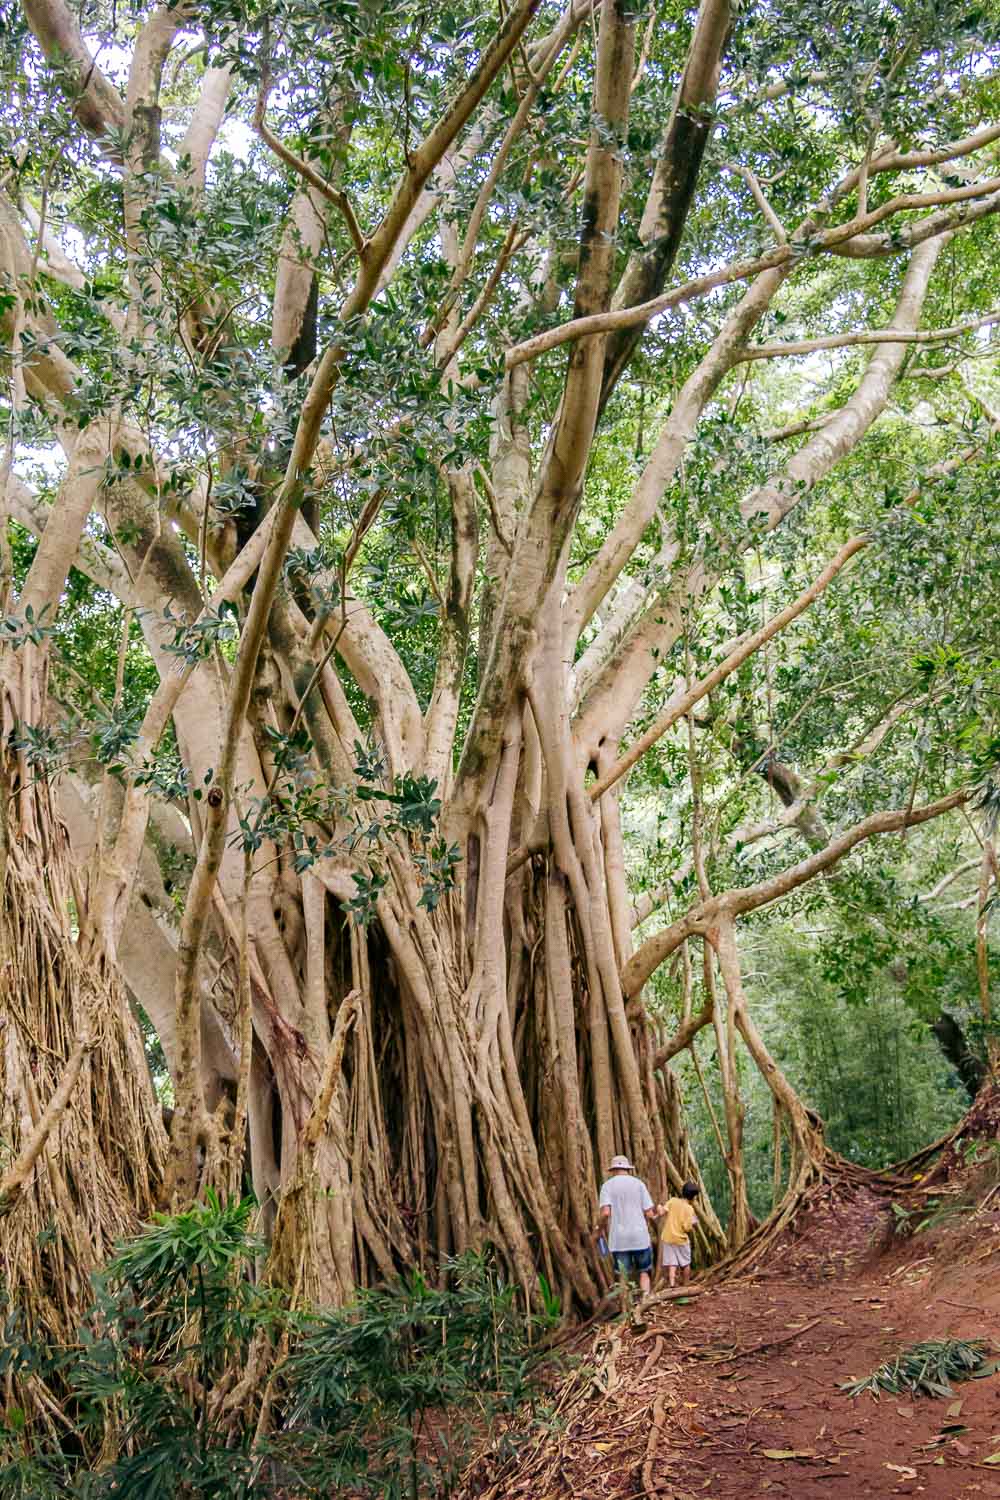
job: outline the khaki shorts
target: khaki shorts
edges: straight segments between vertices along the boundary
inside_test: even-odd
[[[691,1266],[691,1248],[689,1240],[679,1244],[661,1243],[661,1265],[665,1267],[673,1267],[686,1268]]]

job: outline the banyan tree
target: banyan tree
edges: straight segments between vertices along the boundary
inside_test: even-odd
[[[917,674],[798,771],[770,743],[753,706],[781,687],[765,663],[914,520],[948,535],[948,498],[991,464],[989,401],[955,383],[964,414],[911,462],[880,439],[886,416],[976,372],[996,318],[989,301],[1000,187],[996,41],[948,5],[676,5],[673,0],[412,4],[20,2],[5,11],[0,283],[7,389],[3,496],[19,551],[6,542],[3,1011],[4,1225],[39,1296],[65,1298],[123,1225],[206,1192],[254,1190],[275,1273],[308,1297],[341,1301],[356,1285],[488,1245],[531,1296],[540,1270],[570,1303],[591,1305],[601,1283],[592,1234],[601,1165],[626,1151],[659,1193],[697,1174],[675,1062],[706,1027],[717,1038],[730,1214],[703,1214],[706,1248],[738,1247],[753,1227],[743,1170],[740,1068],[751,1061],[771,1087],[787,1204],[828,1160],[821,1124],[773,1057],[745,987],[740,932],[763,910],[834,878],[861,849],[971,807],[982,783],[986,730],[897,790],[891,775],[857,812],[826,793],[884,746],[943,680]],[[685,767],[684,857],[658,888],[630,889],[622,791],[666,745]],[[109,696],[82,677],[63,647],[83,595],[115,605]],[[729,831],[706,812],[702,746],[726,724],[725,752],[763,821]],[[142,1057],[141,1016],[170,1076],[164,1111]],[[741,882],[730,854],[760,846],[768,858]],[[782,380],[799,410],[767,425]],[[650,997],[667,965],[675,1006]],[[757,613],[733,606],[752,581]]]

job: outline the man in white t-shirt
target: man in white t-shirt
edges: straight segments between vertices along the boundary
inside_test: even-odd
[[[640,1289],[645,1294],[650,1290],[650,1274],[653,1258],[649,1230],[649,1222],[656,1217],[652,1198],[645,1183],[634,1175],[634,1169],[627,1157],[618,1155],[611,1160],[608,1179],[602,1184],[599,1200],[602,1233],[606,1238],[616,1270],[626,1276],[638,1272]]]

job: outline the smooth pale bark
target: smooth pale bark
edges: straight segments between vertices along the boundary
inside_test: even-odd
[[[178,960],[176,998],[180,1069],[173,1138],[175,1190],[183,1200],[196,1189],[198,1175],[196,1148],[207,1143],[212,1128],[204,1110],[200,1087],[200,1038],[196,1000],[196,973],[217,876],[223,859],[239,747],[261,646],[294,526],[304,477],[315,453],[326,408],[337,381],[343,350],[335,344],[324,350],[302,406],[285,475],[274,502],[275,518],[258,572],[231,679],[217,773],[205,803],[206,825],[182,922]],[[510,11],[457,100],[408,158],[408,167],[379,226],[366,243],[354,288],[340,310],[345,324],[363,313],[375,294],[380,274],[424,185],[510,56],[538,5],[538,0],[522,0]]]
[[[591,799],[596,801],[615,785],[649,749],[699,702],[736,671],[770,640],[798,618],[815,602],[844,569],[869,544],[869,537],[865,534],[850,539],[805,590],[791,603],[772,617],[758,631],[754,632],[703,678],[673,697],[649,727],[622,755],[609,764],[603,765],[597,781],[588,789]]]
[[[455,737],[472,620],[473,594],[479,549],[479,537],[475,486],[471,472],[466,469],[449,474],[448,487],[451,504],[451,563],[434,684],[424,723],[425,749],[423,759],[425,773],[445,795],[450,788],[452,752]]]
[[[85,525],[92,511],[98,508],[98,498],[106,479],[107,444],[100,430],[92,428],[80,436],[73,450],[67,473],[52,504],[46,511],[44,528],[20,595],[19,607],[23,614],[30,608],[37,618],[47,605],[46,624],[54,619],[53,600],[57,606],[70,570],[80,548]]]
[[[196,108],[178,147],[178,156],[182,163],[186,160],[189,164],[186,171],[187,181],[198,190],[204,189],[208,162],[222,124],[232,88],[232,72],[228,66],[206,68]]]
[[[743,352],[741,362],[752,362],[765,359],[802,355],[866,344],[886,344],[892,342],[907,344],[930,344],[954,340],[962,335],[1000,322],[1000,311],[991,313],[946,327],[921,331],[907,330],[860,330],[855,332],[809,339],[770,343],[750,347]]]
[[[327,232],[329,201],[313,186],[308,184],[295,194],[279,252],[273,303],[271,337],[272,351],[282,363],[291,363],[296,374],[309,363],[316,349],[300,348],[304,334],[315,345],[316,288],[317,268]],[[344,108],[342,100],[332,108],[323,110],[318,117],[315,128],[322,133],[324,149],[334,157],[330,185],[335,187],[341,176],[340,155],[349,139],[350,127],[344,123]],[[313,319],[313,327],[306,331],[305,326],[308,317]]]
[[[121,130],[125,123],[125,109],[119,94],[100,69],[85,43],[75,16],[61,0],[24,0],[24,13],[48,61],[60,69],[78,121],[91,138],[102,139],[110,128]]]
[[[713,1018],[716,1041],[716,1058],[723,1097],[723,1110],[726,1127],[726,1148],[723,1154],[729,1180],[731,1208],[726,1238],[731,1249],[738,1249],[746,1240],[752,1228],[743,1152],[745,1110],[740,1083],[736,1046],[741,1008],[744,1003],[741,984],[736,983],[732,964],[719,957],[726,998],[725,1013],[715,998],[714,960],[721,946],[719,931],[710,929],[706,937],[704,965],[706,991],[713,995]]]
[[[1000,178],[991,178],[984,182],[939,192],[899,195],[873,211],[822,233],[816,241],[815,249],[864,260],[913,249],[944,233],[997,212],[1000,207]],[[796,253],[794,245],[784,245],[760,257],[738,261],[697,278],[633,308],[581,316],[545,333],[539,334],[508,351],[505,364],[510,368],[571,342],[642,325],[659,314],[707,295],[716,288],[747,280],[767,270],[787,265]],[[897,213],[944,204],[957,205],[908,224],[893,234],[869,235],[865,231]]]
[[[815,1156],[821,1146],[817,1120],[806,1107],[768,1050],[754,1023],[747,1004],[743,984],[735,926],[730,916],[726,915],[710,927],[707,936],[718,957],[720,970],[726,988],[731,1019],[773,1095],[784,1111],[800,1151],[807,1157]]]
[[[584,473],[597,422],[605,343],[601,338],[579,342],[571,355],[558,415],[544,458],[538,487],[518,535],[511,560],[509,580],[498,608],[493,639],[459,767],[459,781],[477,778],[494,754],[515,693],[524,681],[537,637],[537,618],[545,612],[547,595],[554,607],[556,587],[561,591],[560,564],[579,504]],[[602,6],[594,94],[594,113],[598,121],[591,133],[584,186],[585,214],[581,231],[575,302],[578,315],[585,317],[609,303],[622,184],[622,160],[613,138],[627,129],[635,29],[630,18],[614,4]]]

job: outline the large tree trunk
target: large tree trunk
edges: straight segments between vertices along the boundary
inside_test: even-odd
[[[377,917],[360,930],[328,899],[324,916],[327,943],[337,954],[338,987],[357,1009],[357,1021],[346,1047],[328,1136],[331,1158],[295,1190],[325,1201],[332,1246],[345,1213],[354,1230],[353,1275],[363,1283],[415,1263],[433,1275],[442,1256],[492,1247],[511,1268],[529,1300],[534,1299],[538,1269],[576,1305],[590,1306],[602,1282],[593,1242],[597,1210],[595,1184],[612,1153],[625,1151],[658,1198],[698,1171],[686,1141],[677,1088],[652,1067],[659,1037],[639,1006],[627,1015],[620,988],[607,983],[614,966],[602,965],[599,944],[611,942],[610,900],[598,863],[604,853],[588,810],[592,889],[570,843],[569,875],[554,857],[535,857],[505,883],[507,832],[479,824],[478,868],[430,913],[419,907],[420,877],[402,849],[392,853],[393,883],[379,897]],[[282,1141],[294,1134],[301,1143],[321,1056],[291,1048],[279,1076]],[[316,1295],[344,1296],[343,1261],[335,1274],[331,1253],[328,1274],[312,1270]],[[717,1251],[722,1235],[709,1209],[708,1240]],[[344,1203],[345,1177],[336,1163],[348,1163],[352,1196]],[[282,1176],[291,1170],[285,1146]]]

